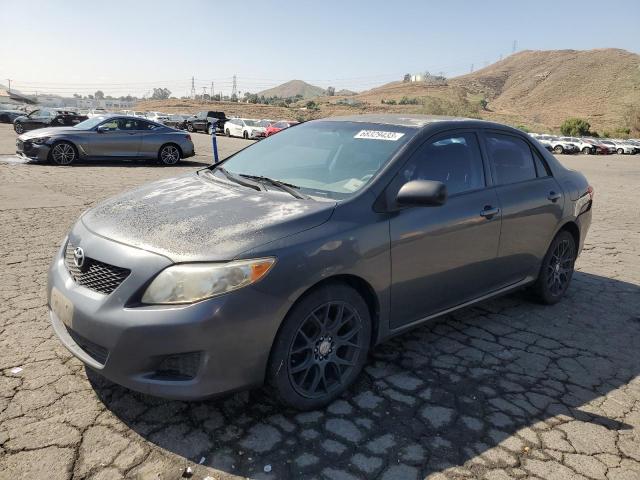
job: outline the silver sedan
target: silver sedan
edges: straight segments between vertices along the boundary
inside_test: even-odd
[[[45,128],[34,130],[19,136],[16,142],[16,153],[20,156],[31,160],[48,161],[60,165],[68,165],[78,160],[127,159],[155,159],[166,165],[176,164],[182,159],[195,155],[194,145],[189,134],[149,120],[130,116],[112,115],[104,115],[91,118],[72,127]]]

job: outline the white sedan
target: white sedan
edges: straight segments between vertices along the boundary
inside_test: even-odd
[[[236,119],[232,119],[227,121],[224,126],[224,131],[227,136],[231,136],[242,137],[246,139],[256,139],[265,137],[266,133],[266,127],[260,125],[259,121],[248,119],[242,119],[238,118]]]

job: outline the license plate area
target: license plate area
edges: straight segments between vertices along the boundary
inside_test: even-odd
[[[73,319],[74,307],[70,300],[65,296],[55,287],[53,287],[50,299],[51,309],[67,328],[73,328]]]

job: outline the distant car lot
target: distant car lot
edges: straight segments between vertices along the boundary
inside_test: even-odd
[[[560,156],[562,162],[585,173],[595,187],[597,200],[592,227],[567,299],[554,307],[539,307],[518,294],[479,305],[402,336],[374,350],[361,381],[346,395],[326,409],[302,414],[276,406],[264,392],[245,393],[210,401],[189,403],[163,400],[135,394],[87,372],[53,337],[46,314],[45,273],[64,233],[83,210],[107,197],[150,181],[186,173],[211,162],[211,136],[193,135],[197,155],[174,167],[162,168],[143,162],[100,162],[60,168],[45,164],[25,165],[12,161],[16,136],[10,125],[0,125],[0,238],[5,246],[0,254],[0,329],[0,472],[8,478],[72,478],[101,477],[179,478],[187,465],[194,469],[194,479],[269,478],[383,478],[417,479],[441,473],[449,478],[585,478],[634,479],[640,477],[640,396],[638,342],[640,335],[640,221],[635,179],[640,175],[638,156]],[[241,138],[217,137],[222,158],[251,143]]]

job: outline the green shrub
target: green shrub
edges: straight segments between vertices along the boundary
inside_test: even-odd
[[[590,124],[586,120],[578,118],[569,118],[564,121],[560,127],[561,133],[566,136],[585,136],[590,135]]]
[[[401,105],[417,105],[421,103],[419,99],[414,97],[410,98],[406,96],[403,96],[398,103]]]

